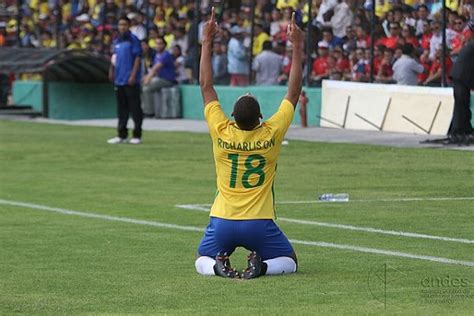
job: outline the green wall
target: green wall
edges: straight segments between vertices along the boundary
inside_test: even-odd
[[[233,105],[238,97],[249,92],[257,98],[260,104],[264,120],[268,118],[276,112],[287,90],[286,86],[277,86],[259,87],[255,86],[245,87],[239,87],[217,86],[216,89],[220,102],[225,113],[230,117],[232,111]],[[189,119],[204,119],[203,112],[203,105],[199,86],[191,85],[184,85],[180,87],[183,106],[183,117]],[[315,88],[304,89],[309,100],[308,109],[308,126],[319,126],[319,119],[315,116],[320,115],[321,105],[321,89]],[[298,125],[300,122],[299,113],[297,111],[293,123]]]
[[[94,84],[59,82],[51,82],[49,89],[49,117],[53,119],[75,120],[82,119],[116,118],[116,101],[112,84]],[[259,87],[255,86],[247,87],[239,87],[217,86],[216,90],[225,113],[230,117],[235,100],[241,95],[250,91],[260,102],[264,119],[269,118],[277,109],[286,92],[286,87],[280,86]],[[31,105],[36,111],[42,111],[42,81],[14,81],[13,86],[13,102],[20,105]],[[181,85],[181,92],[184,119],[204,119],[202,100],[199,86],[193,85]],[[308,125],[313,126],[319,126],[319,120],[316,116],[321,114],[321,88],[304,88],[309,99],[308,110]],[[471,96],[471,109],[474,113],[474,94]],[[299,113],[295,114],[294,124],[299,124]],[[474,115],[472,121],[474,126]]]
[[[13,100],[14,104],[19,105],[27,105],[32,106],[34,110],[41,112],[43,108],[42,107],[42,98],[43,94],[42,87],[42,81],[22,81],[18,80],[13,82],[12,91]]]
[[[116,110],[116,102],[113,85],[107,83],[97,84],[58,82],[51,82],[49,88],[49,117],[55,119],[63,119],[67,120],[86,119],[114,118],[117,117]]]
[[[49,82],[49,118],[54,119],[72,120],[85,119],[113,118],[117,117],[116,110],[116,103],[113,85],[107,83],[99,84],[76,83],[64,82]],[[42,81],[15,81],[13,84],[13,100],[15,104],[22,105],[29,105],[38,111],[42,111],[42,98],[43,94],[42,87]]]

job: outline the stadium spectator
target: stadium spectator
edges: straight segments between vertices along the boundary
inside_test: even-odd
[[[252,53],[255,57],[256,56],[262,52],[264,42],[269,40],[270,36],[264,31],[263,26],[263,25],[259,23],[255,23],[254,28],[255,35],[254,38]]]
[[[413,28],[413,35],[415,35],[416,31],[416,26],[417,18],[416,20],[414,16],[415,14],[415,10],[411,6],[404,4],[406,5],[402,5],[402,16],[403,14],[402,26],[407,26],[407,25]]]
[[[127,15],[127,16],[131,21],[131,27],[130,29],[133,35],[134,34],[139,40],[143,40],[146,36],[146,29],[143,23],[144,19],[144,17],[142,13],[138,12],[132,12]]]
[[[283,57],[280,55],[272,51],[272,41],[265,41],[263,44],[263,50],[254,60],[252,67],[256,74],[256,85],[274,85],[278,84],[278,77],[281,71],[283,63]]]
[[[366,72],[367,68],[368,61],[365,57],[365,53],[364,49],[360,48],[357,48],[353,57],[351,61],[353,62],[351,63],[352,69],[352,78],[351,76],[352,81],[363,82],[364,82],[368,81],[367,70]]]
[[[429,16],[428,6],[427,8],[426,4],[422,4],[418,6],[417,12],[417,16],[418,18],[415,25],[415,34],[416,36],[420,36],[426,32],[424,32],[425,26],[426,25],[424,24],[429,25],[428,14]]]
[[[142,76],[144,76],[148,74],[151,69],[153,65],[153,63],[156,53],[156,51],[148,45],[149,41],[147,39],[143,39],[142,41],[141,39],[142,57],[142,64],[141,68],[142,72]]]
[[[420,56],[420,64],[423,66],[424,70],[424,71],[418,75],[418,83],[421,84],[428,78],[430,71],[432,63],[432,62],[429,58],[429,49],[425,49]]]
[[[228,47],[228,71],[230,75],[230,84],[233,86],[244,86],[248,85],[248,79],[249,67],[247,55],[247,51],[245,47],[243,42],[244,38],[244,32],[242,28],[236,25],[231,28],[231,32],[232,36],[229,42]]]
[[[468,27],[466,26],[466,22],[463,16],[456,16],[453,27],[453,29],[456,33],[456,34],[453,39],[452,44],[452,48],[451,55],[455,56],[457,55],[464,45],[466,41],[466,31],[468,31]]]
[[[332,31],[331,28],[330,28],[327,27],[322,29],[322,42],[326,43],[329,49],[334,49],[334,47],[339,46],[341,46],[343,43],[342,39],[335,36],[334,36]]]
[[[0,25],[0,47],[1,47],[5,46],[6,42],[6,33],[4,25]],[[4,23],[5,22],[0,22],[0,23]]]
[[[224,49],[225,45],[219,42],[215,41],[213,44],[213,53],[211,62],[212,66],[213,74],[213,80],[216,85],[228,85],[230,82],[230,76],[228,70],[227,54]]]
[[[279,38],[278,34],[281,32],[282,28],[281,22],[282,17],[281,12],[280,10],[275,8],[276,9],[273,9],[271,14],[272,20],[270,24],[270,35],[273,39],[273,40],[277,41]]]
[[[417,38],[415,36],[415,29],[410,25],[406,24],[402,27],[401,36],[401,40],[400,42],[413,44],[412,45],[416,50],[419,46],[419,42]]]
[[[184,57],[186,57],[188,48],[188,40],[187,40],[185,27],[179,26],[174,32],[174,38],[172,42],[172,47],[174,47],[178,45],[181,47],[182,55]]]
[[[442,53],[442,49],[440,48],[436,50],[435,57],[430,68],[429,74],[427,78],[422,82],[423,85],[438,86],[441,84],[442,78],[442,63],[441,59]],[[452,66],[452,61],[447,53],[445,60],[445,68],[446,70],[445,74],[446,82],[449,82],[448,76],[451,72]]]
[[[412,56],[414,51],[414,47],[409,43],[402,46],[402,56],[394,63],[393,68],[393,78],[398,84],[403,85],[417,85],[418,81],[417,75],[423,72],[424,70],[423,66],[416,61]]]
[[[344,43],[342,47],[346,52],[350,52],[356,49],[357,47],[357,38],[356,33],[353,27],[352,26],[348,26],[346,29],[346,35],[344,39],[343,38]]]
[[[383,45],[388,48],[395,49],[396,49],[399,43],[401,31],[400,33],[400,24],[397,22],[393,22],[391,23],[390,24],[390,34],[387,38],[382,38],[379,42],[379,44]]]
[[[327,61],[329,56],[329,48],[326,42],[322,41],[318,43],[318,57],[314,61],[312,66],[311,81],[312,85],[321,86],[322,80],[329,77],[329,72],[328,65]]]
[[[383,57],[377,71],[375,79],[376,79],[376,82],[383,83],[393,83],[393,67],[392,69],[393,56],[394,54],[392,49],[388,48],[383,53]]]
[[[113,62],[109,71],[109,79],[114,82],[117,100],[118,114],[118,136],[108,140],[108,144],[118,144],[127,142],[128,133],[127,124],[130,113],[134,122],[133,138],[128,142],[132,144],[140,144],[142,135],[142,126],[143,114],[140,102],[140,86],[141,74],[140,65],[142,52],[140,42],[130,31],[130,20],[124,16],[119,19],[118,25],[119,37],[114,41],[112,50],[115,56],[115,66]]]
[[[436,52],[436,51],[440,46],[441,48],[442,40],[442,33],[441,22],[434,20],[432,23],[432,30],[433,34],[430,40],[430,59],[434,60]],[[456,36],[456,32],[448,28],[447,30],[446,28],[446,44],[448,48],[452,48],[452,42],[455,36]]]
[[[370,36],[368,35],[366,31],[363,27],[359,25],[360,26],[355,26],[355,31],[356,39],[355,48],[363,48],[361,49],[369,48],[371,44],[370,40]]]
[[[336,62],[335,69],[336,71],[341,73],[341,77],[345,77],[346,75],[350,74],[351,69],[350,67],[350,63],[346,56],[345,56],[341,47],[340,46],[336,46],[333,51],[333,57],[335,58]]]
[[[337,0],[322,0],[321,4],[319,8],[318,13],[314,21],[313,22],[314,25],[321,29],[325,26],[328,26],[329,23],[334,14],[334,9],[337,4]]]
[[[143,102],[142,107],[146,116],[152,116],[156,114],[155,108],[159,108],[159,104],[155,104],[153,94],[160,91],[163,88],[171,87],[176,84],[176,72],[174,59],[170,52],[166,50],[167,43],[163,37],[159,37],[157,40],[156,54],[153,63],[153,67],[143,79],[143,86],[142,90]]]
[[[122,14],[132,17],[131,32],[143,39],[148,30],[148,45],[155,50],[157,37],[163,36],[167,42],[167,50],[178,44],[182,49],[182,55],[185,59],[185,68],[192,69],[193,79],[197,80],[197,65],[200,35],[202,30],[196,31],[209,17],[209,1],[201,1],[202,17],[199,21],[194,18],[197,11],[193,0],[177,0],[169,1],[155,0],[149,1],[147,13],[143,0],[61,0],[60,17],[54,9],[55,2],[51,0],[27,0],[21,8],[22,19],[20,23],[20,44],[24,47],[37,47],[77,49],[85,49],[110,56],[110,52],[106,49],[118,35],[117,28],[117,17]],[[343,55],[348,55],[357,48],[370,49],[370,15],[372,2],[368,1],[364,3],[345,0],[321,0],[313,1],[314,21],[308,21],[308,7],[305,1],[276,1],[262,0],[256,2],[255,18],[256,24],[254,46],[250,48],[255,57],[260,52],[263,41],[267,39],[264,30],[269,31],[273,46],[289,45],[286,40],[286,29],[292,9],[296,11],[296,18],[299,23],[312,23],[318,27],[314,33],[314,42],[327,41],[330,53],[341,45]],[[381,0],[376,3],[376,19],[375,40],[376,46],[383,45],[395,50],[395,59],[402,55],[400,46],[410,42],[420,54],[428,48],[431,61],[435,60],[435,53],[442,41],[440,18],[441,1],[400,0],[391,1]],[[472,4],[468,1],[448,1],[447,43],[453,62],[466,42],[467,22],[471,17]],[[224,10],[221,17],[219,41],[226,47],[231,38],[230,29],[236,26],[248,32],[250,30],[251,4],[249,0],[238,2],[223,2]],[[17,45],[16,1],[8,0],[5,10],[7,15],[0,16],[0,45],[7,46]],[[244,62],[248,68],[250,39],[249,35],[244,35],[242,41],[245,52]],[[330,69],[329,73],[337,77],[341,71],[338,67],[340,58],[336,57],[336,69]],[[381,57],[376,54],[374,62],[374,73],[378,74]],[[285,82],[285,71],[279,75],[280,82]],[[243,80],[246,81],[248,70],[243,70]],[[342,76],[347,80],[353,80],[343,71]],[[148,25],[144,25],[145,16],[149,17]],[[371,68],[366,68],[365,79]],[[223,46],[224,51],[228,54],[230,50]],[[315,56],[311,56],[311,68]],[[364,60],[370,65],[365,55]]]
[[[353,15],[348,4],[345,2],[348,0],[337,0],[337,4],[334,8],[334,14],[330,20],[325,26],[331,27],[333,35],[338,38],[343,39],[346,35],[347,26],[351,25],[353,19]]]
[[[176,72],[176,80],[178,84],[181,84],[188,83],[188,80],[184,64],[184,58],[182,55],[182,51],[180,46],[179,45],[175,45],[172,49],[172,55],[174,59],[175,68]]]
[[[286,85],[287,81],[288,81],[289,75],[291,68],[292,55],[292,51],[291,47],[286,47],[286,49],[282,43],[280,43],[276,48],[283,52],[283,59],[282,70],[280,75],[278,78],[278,83],[281,85]]]
[[[420,41],[420,44],[423,50],[428,50],[429,53],[430,48],[430,44],[432,35],[431,26],[429,21],[423,21],[423,29]]]

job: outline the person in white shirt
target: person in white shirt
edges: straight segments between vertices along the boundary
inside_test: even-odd
[[[417,75],[424,71],[424,67],[413,58],[412,56],[414,49],[413,45],[408,43],[402,46],[402,56],[394,63],[393,68],[393,78],[398,84],[403,85],[418,85],[418,80]]]
[[[278,77],[281,71],[283,63],[283,57],[280,55],[272,51],[272,41],[265,41],[263,44],[263,51],[258,55],[256,57],[253,62],[252,68],[256,73],[256,85],[278,85]]]
[[[434,60],[436,52],[436,50],[440,47],[442,43],[442,39],[441,22],[434,20],[432,23],[432,29],[433,35],[430,40],[430,50],[429,59]],[[447,28],[449,29],[446,29],[446,44],[448,48],[451,48],[453,39],[457,36],[456,32],[451,29]]]
[[[331,26],[334,36],[340,38],[344,38],[346,35],[346,30],[348,26],[352,24],[353,19],[353,15],[351,10],[345,0],[337,0],[337,4],[334,8],[334,14],[327,26]]]
[[[130,13],[126,16],[131,20],[131,25],[130,30],[132,34],[136,36],[139,40],[143,40],[146,36],[146,29],[144,25],[143,24],[144,19],[143,15],[139,12],[137,13]]]

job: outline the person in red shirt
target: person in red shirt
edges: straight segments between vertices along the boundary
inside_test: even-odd
[[[361,48],[366,49],[364,48],[369,48],[371,43],[370,42],[370,36],[368,35],[367,34],[366,30],[361,26],[360,25],[355,27],[356,41],[356,48]]]
[[[311,78],[312,82],[316,85],[320,85],[323,78],[328,78],[329,76],[328,59],[329,55],[328,44],[322,41],[318,43],[318,57],[314,61],[312,67],[312,71]]]
[[[375,77],[378,74],[380,66],[381,65],[386,47],[382,45],[378,45],[374,47],[374,73]],[[370,49],[366,49],[365,52],[365,58],[367,61],[365,73],[366,72],[367,79],[368,78],[370,78],[370,70],[371,66],[370,59],[371,61]]]
[[[441,61],[441,57],[442,53],[441,49],[437,49],[435,54],[435,58],[431,66],[428,78],[422,83],[424,85],[437,86],[441,84],[442,72]],[[446,72],[445,74],[446,78],[446,82],[449,82],[449,75],[451,71],[453,64],[451,59],[448,54],[445,59],[445,68]]]
[[[405,43],[411,43],[416,50],[420,45],[420,44],[415,36],[415,29],[410,25],[404,25],[402,29],[402,37]]]
[[[334,48],[333,55],[334,59],[335,57],[336,62],[335,69],[343,74],[343,76],[349,74],[351,71],[350,63],[349,61],[343,53],[341,47],[337,46]]]
[[[421,46],[425,51],[426,49],[429,50],[430,48],[430,42],[432,35],[431,27],[429,22],[427,21],[423,21],[423,32],[420,41]]]
[[[451,55],[457,55],[463,46],[465,42],[465,27],[466,23],[464,17],[460,16],[457,16],[455,20],[453,25],[453,29],[456,33],[456,35],[453,39],[451,43],[451,49],[452,47]]]
[[[423,84],[424,81],[428,78],[430,71],[432,63],[430,59],[429,58],[429,52],[430,52],[429,48],[425,49],[424,50],[420,57],[420,64],[423,66],[424,70],[422,73],[418,74],[418,80],[419,84]]]
[[[399,42],[400,34],[400,24],[396,22],[392,22],[391,24],[390,22],[390,36],[385,38],[380,39],[377,44],[378,45],[383,45],[388,48],[394,49],[398,46]]]
[[[392,49],[389,48],[384,51],[382,60],[381,61],[378,71],[376,74],[376,82],[385,83],[392,83],[394,82],[393,77],[393,71],[392,67],[394,52]]]

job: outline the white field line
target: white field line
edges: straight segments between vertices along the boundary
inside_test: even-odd
[[[357,203],[384,202],[403,202],[426,201],[459,201],[470,200],[474,201],[474,197],[420,197],[418,198],[414,197],[412,198],[398,198],[376,199],[367,199],[351,200],[344,202],[330,202],[317,200],[295,201],[277,201],[276,204],[303,204],[324,203],[349,203],[353,202]]]
[[[142,225],[188,231],[203,232],[205,229],[194,226],[188,226],[165,223],[135,219],[124,217],[120,217],[94,213],[84,212],[29,203],[14,201],[0,199],[0,205],[7,205],[38,210],[58,213],[68,215],[73,215],[81,217],[92,218],[141,225]],[[430,256],[420,255],[395,251],[373,248],[362,247],[349,245],[329,243],[325,242],[294,240],[290,240],[291,243],[317,247],[332,248],[367,253],[421,260],[447,264],[474,267],[474,262],[461,260]]]
[[[452,264],[468,266],[474,266],[474,262],[466,261],[462,261],[437,257],[422,255],[418,255],[407,253],[402,252],[379,249],[363,247],[348,245],[338,244],[323,242],[319,242],[296,240],[289,240],[295,244],[300,244],[309,246],[313,246],[331,248],[361,252],[366,253],[381,254],[383,255],[400,257],[438,262],[448,264]]]
[[[286,222],[304,225],[310,225],[340,229],[359,231],[389,235],[413,238],[417,238],[437,240],[453,242],[470,244],[474,244],[474,240],[459,238],[448,237],[432,235],[417,233],[398,231],[378,229],[378,228],[356,226],[350,225],[329,223],[325,222],[312,221],[295,219],[291,218],[282,217],[278,217],[278,220]],[[178,207],[183,209],[200,211],[205,212],[209,212],[209,208],[204,206],[203,204],[197,205],[192,205],[189,204],[185,205],[175,205]]]
[[[318,200],[284,201],[276,201],[275,204],[300,204],[329,203],[359,203],[382,202],[404,202],[427,201],[474,201],[474,197],[415,197],[410,198],[397,198],[375,199],[358,199],[341,202],[330,202]],[[212,204],[184,204],[182,208],[186,208],[186,206],[206,206],[210,207]]]
[[[64,209],[29,203],[13,201],[5,200],[0,199],[0,204],[7,205],[15,206],[39,210],[59,213],[69,215],[74,215],[82,217],[94,218],[106,220],[113,221],[128,223],[158,227],[167,228],[200,232],[204,232],[203,228],[164,223],[141,220],[124,217],[120,217],[101,214],[97,214],[93,213],[76,211],[72,210]]]

